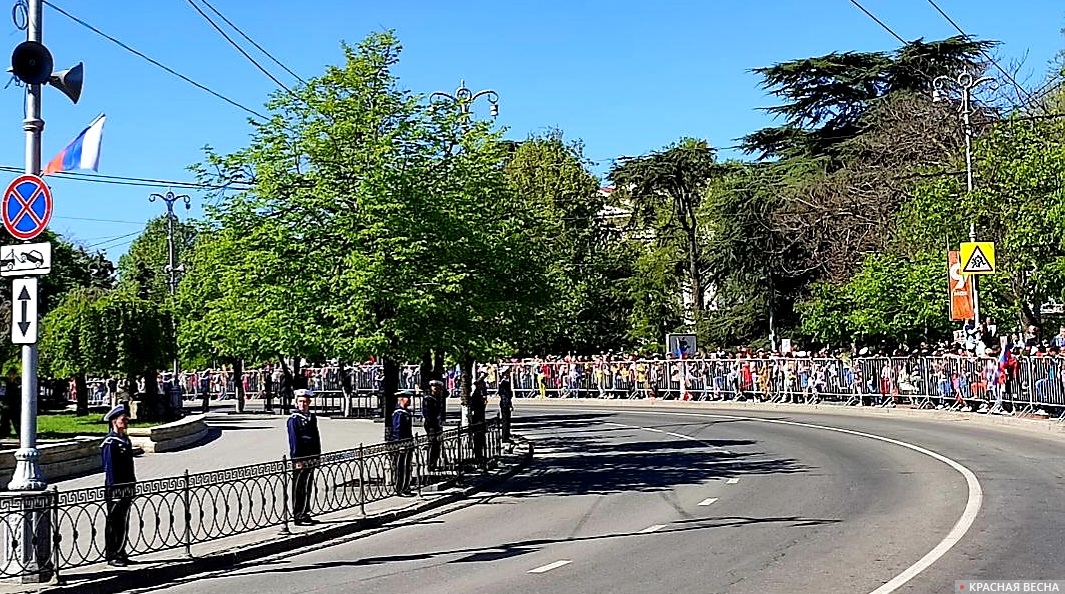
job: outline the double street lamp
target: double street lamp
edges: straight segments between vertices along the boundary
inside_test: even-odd
[[[972,93],[973,89],[984,83],[993,82],[993,78],[985,76],[978,77],[963,71],[955,77],[941,76],[936,77],[933,82],[933,102],[939,102],[948,100],[952,92],[960,92],[961,102],[959,109],[963,124],[967,183],[966,191],[969,195],[973,190],[972,140],[973,136],[971,117],[974,112],[972,104]],[[976,275],[970,275],[974,321],[974,326],[980,324],[979,304]],[[970,217],[969,241],[976,242],[975,219]]]
[[[177,262],[174,233],[174,223],[177,217],[174,212],[174,204],[180,201],[184,202],[187,211],[191,206],[191,197],[185,194],[177,195],[168,190],[165,194],[152,193],[149,197],[149,201],[154,202],[158,199],[166,202],[167,212],[167,229],[168,263],[164,269],[168,276],[167,285],[172,299],[175,295],[178,282],[178,274],[184,272],[184,267]],[[180,370],[177,349],[175,344],[175,354],[173,362],[171,385],[172,389],[180,384],[178,378]],[[176,342],[176,318],[174,322],[175,340]]]
[[[452,94],[439,91],[432,93],[429,98],[430,102],[434,104],[453,104],[458,106],[462,114],[469,116],[471,113],[473,103],[478,99],[482,97],[486,97],[490,105],[490,113],[491,117],[496,118],[499,112],[498,105],[499,98],[497,93],[493,90],[489,89],[482,90],[475,93],[465,86],[464,80],[460,80],[460,87]]]

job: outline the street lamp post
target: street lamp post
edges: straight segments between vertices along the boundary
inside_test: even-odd
[[[490,114],[493,118],[497,117],[499,112],[498,105],[499,96],[494,90],[488,89],[482,90],[475,93],[466,87],[464,80],[461,80],[459,88],[452,94],[438,91],[431,94],[429,98],[431,103],[438,104],[454,104],[458,106],[463,114],[467,116],[471,114],[472,105],[479,97],[486,97],[490,105]]]
[[[490,105],[490,115],[493,119],[498,117],[499,109],[498,105],[499,97],[497,92],[491,89],[486,89],[475,92],[466,87],[464,80],[460,80],[460,85],[453,94],[439,91],[430,94],[429,99],[433,105],[456,105],[464,117],[468,119],[472,113],[472,107],[476,100],[482,97],[486,98]],[[462,398],[460,420],[461,426],[466,426],[469,422],[469,408],[465,398]],[[473,377],[468,377],[464,369],[463,381],[467,383],[471,392],[473,388]],[[458,389],[463,390],[462,385]]]
[[[963,71],[955,77],[941,76],[936,77],[933,82],[933,102],[945,101],[949,92],[953,89],[960,91],[961,95],[961,104],[959,109],[963,124],[965,147],[965,154],[967,181],[967,195],[973,191],[972,141],[973,133],[971,121],[972,110],[972,90],[981,84],[994,81],[991,77],[984,76],[978,77]],[[970,275],[974,320],[974,325],[979,327],[980,319],[979,301],[977,287],[977,275]],[[969,241],[976,242],[975,218],[970,218]]]
[[[174,222],[177,218],[174,212],[174,206],[176,202],[183,201],[187,211],[191,208],[191,197],[185,194],[177,195],[168,190],[165,194],[152,193],[149,197],[149,202],[155,202],[158,198],[166,202],[167,212],[167,227],[168,261],[165,271],[168,275],[167,282],[168,289],[172,299],[175,297],[178,280],[178,273],[183,272],[185,268],[177,262],[174,235]],[[171,389],[179,385],[178,380],[180,369],[176,346],[172,369]],[[177,321],[175,317],[173,325],[175,340],[177,335],[176,328]]]

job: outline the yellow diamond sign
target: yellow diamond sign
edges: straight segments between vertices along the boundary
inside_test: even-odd
[[[995,273],[995,251],[993,242],[966,242],[961,244],[960,251],[961,273],[975,275]]]

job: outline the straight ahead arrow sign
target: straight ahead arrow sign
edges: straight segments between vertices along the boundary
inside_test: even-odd
[[[12,294],[17,296],[16,300],[19,305],[13,308],[12,317],[12,340],[14,344],[33,344],[37,342],[38,309],[37,304],[37,278],[17,278],[13,279]]]
[[[17,322],[17,324],[23,336],[25,336],[31,323],[27,321],[28,319],[28,312],[30,297],[27,287],[23,286],[20,294],[18,298],[21,304],[21,321]]]

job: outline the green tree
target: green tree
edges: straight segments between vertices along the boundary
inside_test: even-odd
[[[168,216],[164,215],[150,220],[141,234],[132,242],[128,251],[118,259],[118,273],[120,282],[136,284],[140,296],[161,303],[169,303],[169,295],[167,267],[169,263]],[[185,255],[195,242],[196,229],[193,223],[175,220],[173,226],[173,237],[176,262],[180,265]]]
[[[624,160],[611,170],[609,177],[621,199],[629,204],[632,210],[632,222],[637,226],[653,230],[656,236],[675,237],[682,248],[686,288],[691,297],[691,315],[696,321],[705,309],[705,295],[707,288],[704,278],[704,265],[699,216],[701,203],[718,167],[716,160],[716,151],[704,141],[687,138],[660,151],[636,158]]]
[[[345,62],[289,93],[275,95],[268,106],[273,118],[255,127],[249,146],[230,155],[211,154],[197,170],[202,179],[226,183],[243,180],[244,188],[208,210],[209,238],[194,247],[180,301],[184,316],[197,320],[182,325],[182,345],[226,357],[305,356],[311,359],[328,355],[350,362],[377,355],[385,366],[385,410],[394,405],[399,361],[416,359],[445,342],[465,359],[495,349],[538,292],[517,290],[523,274],[539,279],[520,243],[526,218],[503,184],[503,165],[511,148],[483,123],[471,121],[461,109],[431,109],[422,98],[403,88],[394,74],[401,48],[392,33],[376,33],[354,48],[344,47]]]
[[[623,348],[627,342],[624,313],[632,308],[623,283],[631,273],[631,266],[618,230],[604,224],[601,215],[606,205],[598,181],[588,170],[581,143],[565,142],[559,130],[544,135],[532,137],[515,148],[505,168],[507,189],[520,201],[518,207],[525,211],[535,225],[526,235],[525,251],[539,260],[539,266],[545,269],[552,296],[548,304],[526,323],[522,351],[532,353],[591,352]]]
[[[69,290],[61,302],[43,317],[40,324],[40,368],[43,374],[58,378],[74,378],[77,393],[76,414],[80,416],[88,415],[88,388],[86,379],[88,374],[102,374],[110,367],[103,359],[107,349],[105,343],[109,338],[104,331],[105,325],[100,323],[99,303],[105,296],[104,290],[92,287]]]

